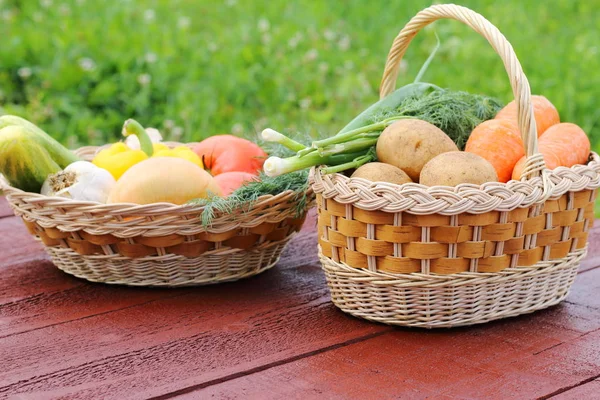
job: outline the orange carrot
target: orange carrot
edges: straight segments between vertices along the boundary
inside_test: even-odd
[[[591,146],[589,139],[583,130],[577,125],[570,123],[560,123],[549,128],[539,140],[538,149],[543,156],[547,167],[551,170],[559,166],[570,167],[574,165],[586,163],[590,154]],[[513,179],[520,179],[524,164],[525,158],[523,157],[515,166],[512,176]]]
[[[538,138],[550,127],[561,122],[558,112],[552,103],[548,99],[543,96],[537,95],[533,95],[532,100],[534,115],[536,122]],[[516,103],[514,100],[506,105],[503,109],[499,111],[495,118],[496,119],[501,119],[510,120],[517,124],[517,110]]]
[[[524,154],[523,143],[517,126],[514,122],[507,120],[502,120],[493,119],[484,122],[478,125],[472,132],[466,144],[465,151],[476,154],[484,158],[494,166],[500,182],[507,182],[510,178],[515,164]]]

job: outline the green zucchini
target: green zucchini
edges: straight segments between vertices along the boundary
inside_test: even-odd
[[[74,153],[63,146],[57,141],[37,126],[29,121],[17,116],[9,115],[0,116],[0,130],[9,126],[17,126],[22,127],[26,131],[33,134],[40,145],[45,148],[54,161],[63,169],[70,164],[81,159],[74,154]],[[0,135],[0,142],[2,139],[2,135]]]
[[[39,192],[43,183],[48,175],[55,173],[63,169],[71,163],[80,160],[77,156],[30,122],[18,117],[4,115],[0,117],[0,171],[12,186],[28,192]]]

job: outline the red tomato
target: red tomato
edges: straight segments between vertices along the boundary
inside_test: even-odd
[[[213,176],[217,176],[223,173],[237,171],[245,172],[257,175],[268,155],[259,146],[252,142],[232,135],[218,135],[207,138],[200,143],[193,149],[203,161],[205,168],[209,170]]]
[[[256,179],[256,175],[246,172],[242,172],[237,171],[233,172],[226,172],[215,176],[214,178],[217,183],[221,189],[224,197],[228,196],[234,191],[240,187],[246,182],[251,181]]]

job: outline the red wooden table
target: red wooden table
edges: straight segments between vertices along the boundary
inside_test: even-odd
[[[600,227],[592,232],[590,253],[567,300],[548,310],[473,327],[441,330],[400,329],[363,321],[341,313],[330,302],[324,277],[316,257],[315,215],[311,216],[276,268],[252,279],[215,286],[175,289],[144,289],[93,284],[67,275],[53,266],[39,244],[31,238],[18,218],[14,217],[4,200],[0,198],[0,398],[124,398],[363,399],[407,398],[474,399],[515,398],[600,399]]]

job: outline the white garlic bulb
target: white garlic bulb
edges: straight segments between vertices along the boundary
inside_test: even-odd
[[[64,170],[49,176],[44,183],[41,190],[41,194],[48,196],[55,196],[69,198],[82,201],[92,201],[101,203],[105,203],[112,188],[116,182],[112,175],[106,170],[98,167],[90,162],[86,161],[76,161],[65,168]]]

